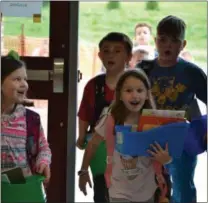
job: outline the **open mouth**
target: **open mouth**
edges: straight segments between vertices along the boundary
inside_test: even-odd
[[[115,62],[113,61],[108,61],[108,65],[110,66],[115,65]]]
[[[25,94],[25,91],[17,91],[18,94],[22,96],[26,95]]]
[[[129,103],[133,106],[135,106],[139,105],[140,102],[138,101],[132,101]]]
[[[172,51],[169,50],[165,51],[165,55],[168,56],[172,55],[171,54],[171,52]]]

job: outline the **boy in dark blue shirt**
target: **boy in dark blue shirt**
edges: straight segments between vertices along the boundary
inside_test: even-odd
[[[185,35],[186,23],[181,19],[174,16],[167,16],[158,23],[157,30],[157,34],[155,41],[158,53],[158,57],[154,60],[150,62],[142,62],[136,66],[144,69],[151,65],[148,71],[148,75],[152,84],[152,90],[158,109],[172,109],[177,110],[181,109],[186,110],[188,118],[193,120],[194,114],[189,113],[193,110],[192,106],[195,97],[199,98],[203,103],[207,104],[207,78],[204,72],[194,64],[186,61],[178,57],[180,53],[186,45]],[[172,176],[172,185],[173,191],[172,198],[172,202],[183,203],[187,203],[196,202],[196,189],[194,183],[194,174],[197,161],[197,157],[190,157],[184,151],[181,157],[172,161],[169,168],[170,175]]]

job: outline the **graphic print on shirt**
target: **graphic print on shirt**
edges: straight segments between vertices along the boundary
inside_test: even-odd
[[[164,77],[152,78],[152,92],[157,104],[159,109],[163,108],[167,109],[167,103],[175,103],[179,97],[181,93],[183,93],[187,88],[186,86],[181,83],[176,83],[175,78],[176,77],[170,76],[171,77],[166,76]],[[178,107],[173,107],[176,108]]]
[[[123,169],[121,169],[124,174],[128,179],[129,180],[133,180],[138,176],[140,176],[144,174],[146,169],[151,165],[151,160],[146,158],[144,159],[141,157],[136,157],[126,156],[120,155],[120,159],[123,167]]]

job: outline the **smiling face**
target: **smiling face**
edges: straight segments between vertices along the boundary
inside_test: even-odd
[[[139,112],[143,107],[145,103],[148,98],[148,91],[143,82],[139,79],[135,77],[131,76],[129,76],[125,81],[121,89],[121,91],[120,100],[123,101],[123,102],[127,109],[131,112]]]
[[[18,68],[18,69],[14,71],[6,77],[2,83],[1,90],[2,91],[3,103],[5,105],[13,105],[17,103],[22,103],[26,96],[26,95],[28,88],[27,77],[26,70],[23,66],[22,68]]]
[[[100,49],[99,56],[104,66],[108,72],[119,72],[125,69],[126,63],[127,65],[131,57],[131,55],[127,53],[127,51],[124,43],[120,42],[105,41]]]

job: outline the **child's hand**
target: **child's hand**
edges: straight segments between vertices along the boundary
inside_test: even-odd
[[[45,176],[44,184],[46,184],[44,185],[48,184],[49,181],[51,176],[50,167],[44,163],[42,163],[37,167],[36,168],[36,172]]]
[[[148,153],[152,155],[152,159],[157,161],[162,164],[163,164],[163,165],[171,162],[172,158],[169,154],[168,148],[168,144],[166,144],[165,150],[163,149],[162,148],[156,141],[154,145],[152,145],[150,146],[154,149],[152,150],[147,150]]]
[[[81,150],[83,150],[85,147],[85,138],[78,138],[77,143],[76,141],[76,146]]]
[[[87,184],[87,182],[92,189],[92,185],[89,175],[88,171],[87,173],[83,174],[79,176],[79,185],[80,191],[82,191],[86,197],[87,194],[86,185]]]

